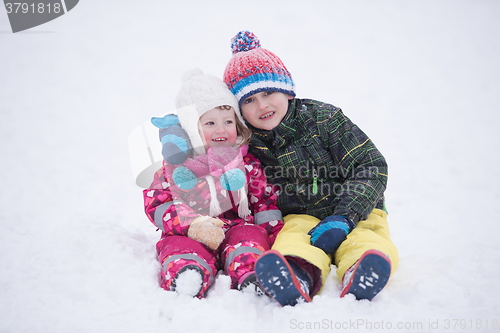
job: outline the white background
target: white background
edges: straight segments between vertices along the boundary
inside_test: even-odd
[[[13,35],[5,10],[0,12],[0,332],[275,332],[299,331],[315,324],[319,331],[332,331],[341,324],[345,332],[388,327],[400,332],[398,322],[415,331],[499,331],[500,309],[499,181],[500,29],[500,2],[483,0],[345,1],[107,1],[85,0],[61,18]],[[172,111],[182,72],[194,66],[220,77],[230,56],[230,39],[240,30],[254,31],[263,46],[280,56],[294,77],[298,97],[316,99],[337,105],[372,138],[389,162],[388,210],[392,237],[400,252],[401,264],[387,286],[372,302],[355,300],[350,296],[339,299],[340,285],[333,268],[324,292],[308,304],[282,308],[270,300],[229,290],[229,278],[220,275],[206,300],[185,298],[158,288],[154,246],[159,234],[143,213],[141,189],[134,184],[127,146],[128,134],[145,120]]]

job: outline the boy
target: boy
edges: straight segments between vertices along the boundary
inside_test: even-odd
[[[332,257],[337,268],[337,274],[342,283],[341,297],[349,293],[360,299],[372,299],[384,287],[399,261],[397,250],[390,239],[386,212],[384,208],[384,193],[387,181],[387,165],[385,159],[368,137],[335,106],[314,100],[295,98],[294,83],[290,74],[280,59],[273,53],[261,47],[257,37],[248,31],[242,31],[233,38],[231,46],[233,54],[225,70],[223,79],[238,100],[242,115],[253,134],[250,143],[250,152],[262,162],[269,182],[277,186],[280,190],[278,205],[284,216],[285,225],[279,234],[271,250],[261,255],[256,264],[257,279],[266,292],[283,305],[294,305],[301,301],[308,301],[320,291],[330,270]]]

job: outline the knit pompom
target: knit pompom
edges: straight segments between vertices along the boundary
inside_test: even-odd
[[[184,83],[196,76],[200,76],[204,75],[203,71],[201,69],[197,68],[192,68],[184,73],[181,78],[181,82]]]
[[[193,172],[187,168],[183,166],[180,166],[175,169],[172,174],[172,177],[176,185],[180,188],[184,190],[189,190],[193,189],[196,185],[197,183],[197,179]]]
[[[231,43],[231,49],[233,54],[244,51],[249,51],[253,49],[259,48],[261,47],[259,39],[251,32],[247,31],[240,31],[237,35],[232,38]]]
[[[245,185],[246,179],[245,174],[239,169],[237,168],[226,171],[220,178],[221,184],[223,188],[229,191],[236,191],[243,187]]]

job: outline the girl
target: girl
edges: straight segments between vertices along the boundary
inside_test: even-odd
[[[277,195],[273,186],[268,185],[260,163],[248,150],[247,142],[251,133],[243,124],[240,118],[237,100],[220,79],[210,75],[204,75],[198,68],[184,74],[182,86],[176,98],[177,114],[152,119],[153,124],[160,128],[160,139],[163,144],[163,167],[156,172],[154,180],[149,189],[144,190],[145,215],[162,231],[161,239],[156,245],[158,258],[161,264],[160,285],[164,289],[203,298],[220,268],[231,277],[231,288],[263,294],[255,279],[254,264],[260,254],[269,250],[283,224],[281,213],[276,206]]]

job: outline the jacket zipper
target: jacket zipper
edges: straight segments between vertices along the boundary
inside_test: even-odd
[[[317,194],[318,191],[317,182],[318,179],[316,170],[314,168],[313,170],[313,180],[312,193],[313,195]]]
[[[317,180],[318,182],[318,176],[317,172],[315,168],[315,166],[311,158],[310,159],[310,160],[312,168],[313,177],[312,192],[313,195],[316,195],[318,191]]]

